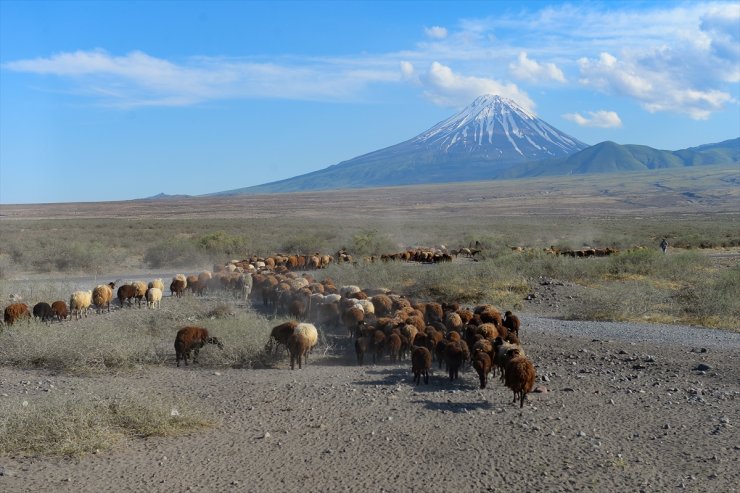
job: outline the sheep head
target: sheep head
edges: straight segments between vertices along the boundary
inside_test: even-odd
[[[223,343],[216,337],[208,337],[205,343],[217,345],[219,349],[223,349],[224,347]]]

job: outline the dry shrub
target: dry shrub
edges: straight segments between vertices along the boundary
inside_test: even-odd
[[[187,401],[151,394],[98,395],[70,396],[50,393],[42,398],[9,398],[0,400],[0,454],[5,455],[46,455],[79,456],[99,450],[105,450],[126,439],[154,436],[175,436],[187,433],[213,424],[202,411]]]

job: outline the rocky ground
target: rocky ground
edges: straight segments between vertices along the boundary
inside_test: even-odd
[[[50,392],[93,393],[112,388],[185,395],[211,409],[219,425],[181,438],[136,439],[116,448],[77,459],[30,457],[0,457],[0,490],[4,492],[197,491],[525,491],[736,491],[740,482],[740,443],[738,436],[740,381],[740,334],[687,327],[566,321],[523,315],[522,341],[538,372],[538,392],[529,395],[523,409],[512,403],[512,394],[494,378],[487,389],[479,389],[476,374],[468,368],[460,380],[450,383],[443,370],[435,370],[429,385],[413,386],[410,363],[356,366],[349,344],[339,334],[325,356],[314,355],[302,370],[289,371],[287,359],[269,369],[247,370],[203,368],[150,367],[128,374],[82,378],[0,367],[0,387],[7,396],[23,393],[29,399],[44,399]]]

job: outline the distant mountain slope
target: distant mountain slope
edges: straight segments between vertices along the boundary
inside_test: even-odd
[[[587,145],[549,125],[511,100],[497,96],[487,95],[478,98],[467,108],[410,140],[342,162],[324,169],[281,181],[219,193],[219,195],[300,191],[347,188],[359,188],[492,179],[511,166],[532,161],[565,157],[587,147]]]
[[[521,177],[551,175],[606,173],[647,170],[663,168],[719,164],[740,164],[740,138],[722,142],[675,151],[658,150],[644,145],[622,145],[607,141],[592,146],[563,159],[542,161],[538,163],[531,163],[518,169],[512,169],[507,177]]]

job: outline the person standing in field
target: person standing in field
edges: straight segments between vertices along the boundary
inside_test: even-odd
[[[667,252],[668,244],[667,240],[664,238],[663,238],[660,243],[660,247],[662,251],[665,254]]]

